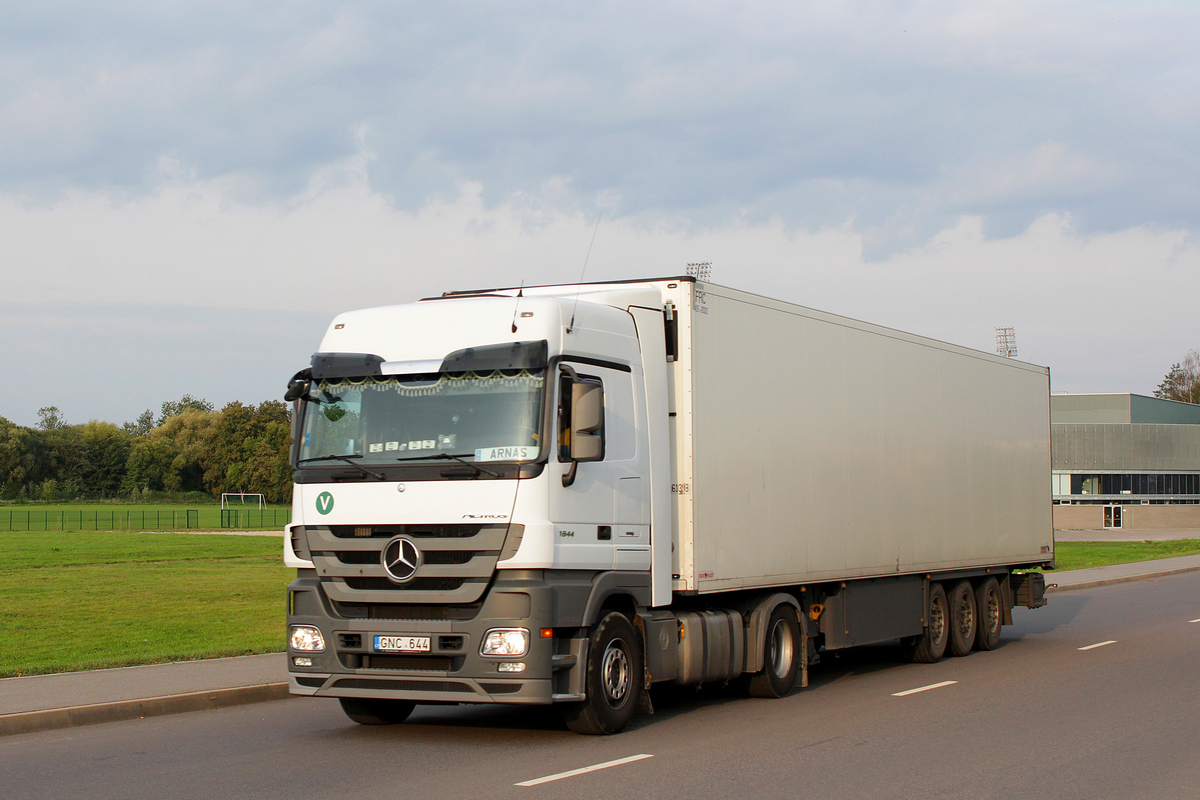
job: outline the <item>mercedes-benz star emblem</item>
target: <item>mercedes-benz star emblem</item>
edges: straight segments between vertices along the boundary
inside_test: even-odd
[[[387,574],[394,582],[401,583],[407,582],[413,578],[420,564],[420,553],[413,541],[404,537],[396,537],[389,541],[383,550],[381,556],[381,563]]]

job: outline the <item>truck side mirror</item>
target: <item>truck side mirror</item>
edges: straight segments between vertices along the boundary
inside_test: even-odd
[[[309,392],[311,388],[311,371],[306,369],[299,372],[290,379],[284,397],[285,401],[290,402],[300,399],[309,399]]]
[[[595,383],[575,382],[571,388],[571,399],[572,413],[571,420],[570,457],[572,461],[594,461],[603,459],[604,444],[602,432],[604,422],[603,405],[603,388]]]
[[[564,403],[562,408],[563,422],[562,435],[566,436],[565,459],[560,454],[560,460],[570,460],[570,466],[562,476],[563,487],[571,486],[575,479],[579,461],[601,461],[604,456],[604,415],[603,388],[597,381],[581,379],[569,366],[560,365],[563,375],[562,396]]]

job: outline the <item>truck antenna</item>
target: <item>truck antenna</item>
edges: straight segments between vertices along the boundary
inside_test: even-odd
[[[572,311],[571,319],[567,329],[568,334],[572,332],[575,321],[575,314],[577,307],[579,295],[581,291],[584,276],[592,248],[599,225],[603,215],[603,209],[601,209],[598,215],[597,222],[591,238],[577,287],[577,292]]]
[[[511,333],[516,333],[518,329],[516,321],[519,307],[519,301],[523,296],[523,278],[519,287],[518,295],[516,295],[516,301],[514,307],[514,311],[511,328]]]

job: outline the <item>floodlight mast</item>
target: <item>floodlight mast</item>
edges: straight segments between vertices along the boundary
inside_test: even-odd
[[[995,327],[996,345],[996,351],[999,355],[1010,358],[1016,357],[1018,353],[1016,344],[1015,329],[1013,326]]]
[[[712,262],[692,262],[687,264],[686,274],[701,281],[709,281],[711,278]]]

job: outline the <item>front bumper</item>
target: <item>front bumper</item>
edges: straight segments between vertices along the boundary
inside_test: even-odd
[[[573,630],[555,631],[555,638],[541,638],[540,631],[553,618],[553,590],[535,573],[498,576],[477,607],[362,607],[351,609],[352,616],[330,602],[313,570],[303,570],[289,588],[288,625],[311,625],[322,631],[326,650],[316,653],[288,650],[289,690],[296,695],[401,699],[425,703],[486,703],[545,704],[574,697],[577,692],[564,693],[569,671],[580,660],[570,653],[579,648]],[[480,643],[491,628],[523,628],[529,631],[529,650],[523,657],[480,656]],[[430,652],[418,654],[383,653],[373,650],[374,635],[429,636]],[[464,619],[398,619],[385,616],[471,616]],[[501,664],[523,663],[521,673],[499,672]],[[311,658],[312,666],[296,666],[295,657]]]

